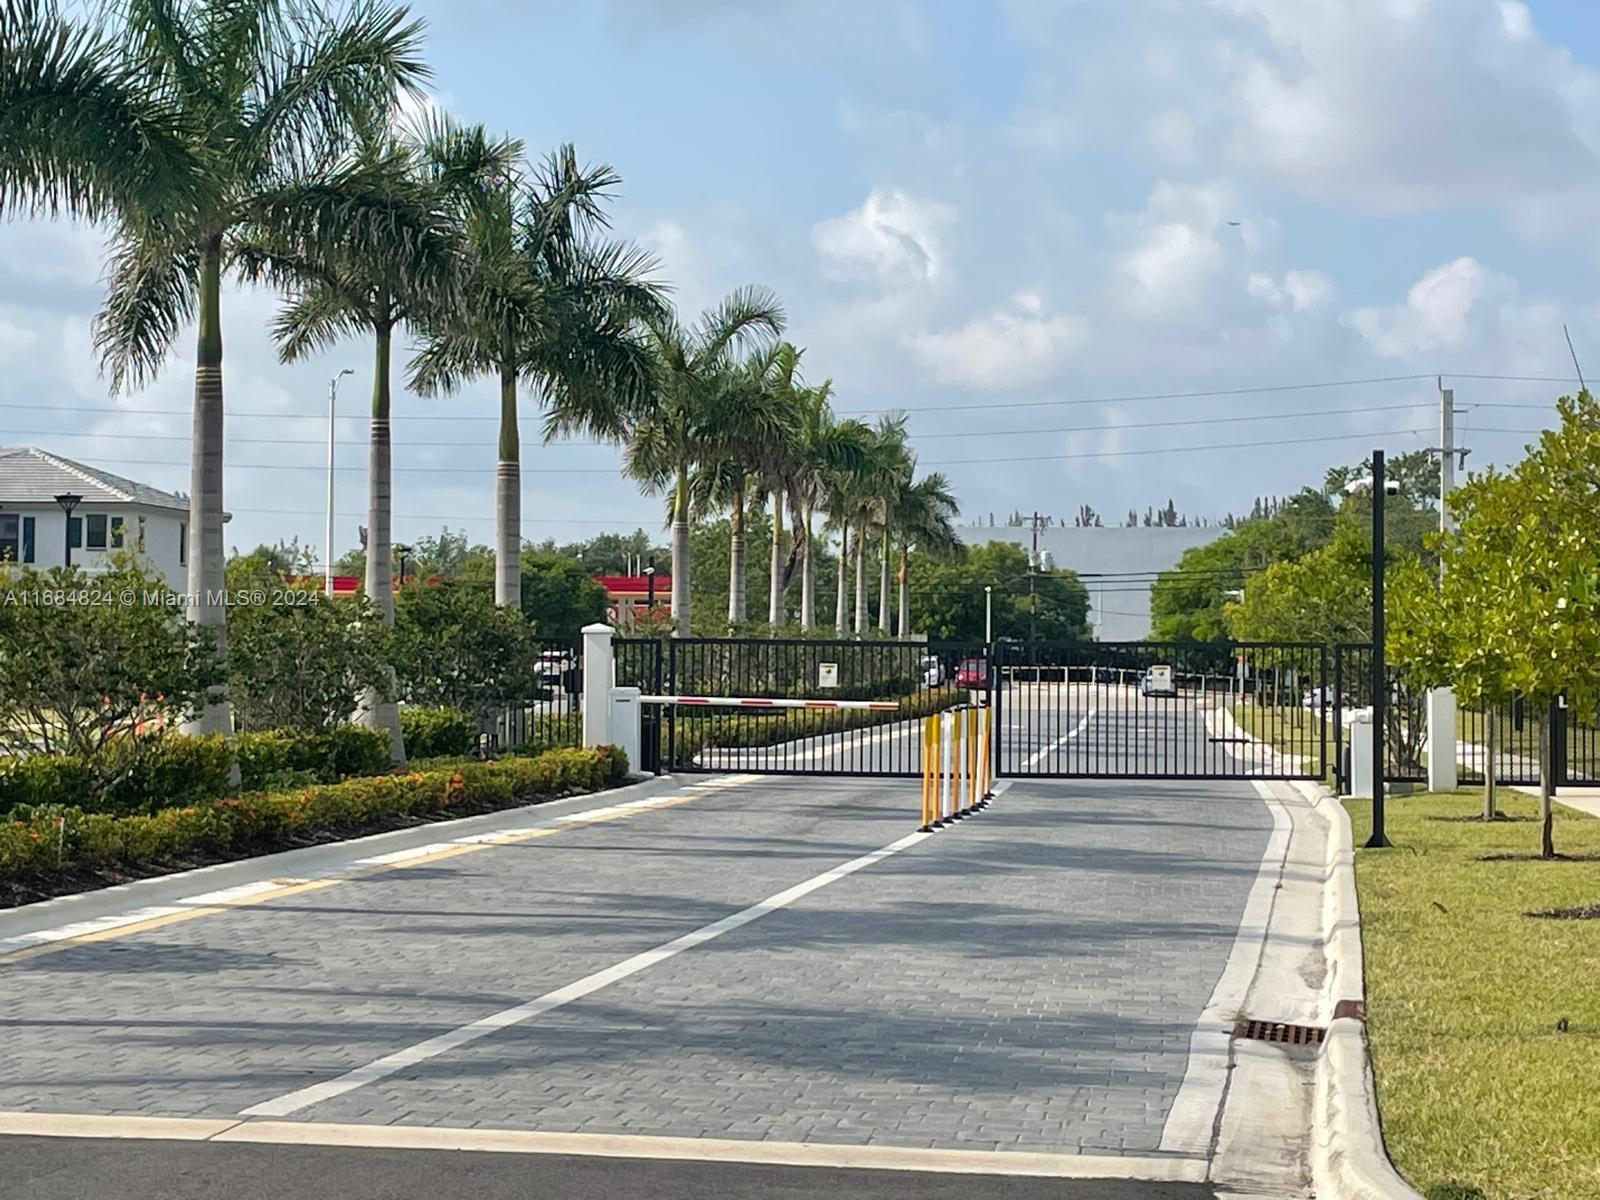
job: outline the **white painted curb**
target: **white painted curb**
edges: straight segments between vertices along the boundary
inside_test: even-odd
[[[1359,913],[1355,881],[1352,828],[1345,808],[1320,784],[1300,783],[1295,785],[1329,825],[1325,867],[1323,933],[1328,970],[1322,1004],[1327,1033],[1315,1065],[1311,1166],[1315,1193],[1320,1200],[1424,1200],[1394,1169],[1385,1150],[1362,1018],[1340,1014],[1341,1001],[1363,1003],[1365,995]]]

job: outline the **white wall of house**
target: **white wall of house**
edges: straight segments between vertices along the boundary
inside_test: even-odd
[[[79,533],[71,553],[73,564],[92,574],[105,570],[114,552],[116,522],[121,521],[122,549],[137,551],[153,570],[161,572],[170,588],[181,589],[187,584],[186,548],[187,513],[173,509],[125,503],[98,504],[87,500],[72,514]],[[0,557],[24,562],[24,522],[31,520],[33,528],[33,566],[41,570],[63,565],[66,557],[66,517],[55,504],[0,503]],[[16,520],[15,550],[11,525],[13,516]]]

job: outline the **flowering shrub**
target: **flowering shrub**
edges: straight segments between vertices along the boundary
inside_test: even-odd
[[[405,817],[430,817],[454,812],[487,811],[598,789],[621,781],[628,771],[624,754],[613,747],[555,750],[539,757],[463,763],[431,770],[348,780],[285,791],[262,792],[162,809],[148,814],[112,815],[59,806],[23,807],[9,820],[0,820],[0,879],[37,877],[56,870],[84,867],[138,871],[200,859],[243,856],[285,848],[306,840],[355,835]]]

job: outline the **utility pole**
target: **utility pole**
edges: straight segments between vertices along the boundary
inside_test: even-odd
[[[1440,395],[1440,420],[1441,438],[1439,447],[1435,448],[1440,457],[1439,527],[1441,534],[1448,534],[1455,526],[1449,511],[1447,498],[1455,485],[1455,474],[1458,464],[1464,468],[1465,459],[1470,450],[1455,446],[1454,417],[1456,413],[1453,398],[1453,389],[1443,389],[1441,380],[1439,387]],[[1444,569],[1441,561],[1440,570],[1442,580]]]
[[[1030,651],[1036,641],[1037,603],[1035,580],[1039,561],[1038,538],[1042,515],[1036,510],[1033,514],[1031,531],[1032,545],[1029,562],[1030,630]]]
[[[1372,640],[1371,663],[1372,715],[1372,831],[1365,845],[1369,848],[1382,848],[1390,845],[1385,832],[1385,792],[1387,757],[1385,726],[1389,684],[1386,667],[1385,642],[1386,629],[1384,603],[1386,465],[1384,451],[1375,448],[1371,461],[1372,539],[1371,583],[1372,593]]]

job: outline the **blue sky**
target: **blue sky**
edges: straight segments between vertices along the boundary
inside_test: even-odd
[[[696,311],[736,285],[761,282],[782,295],[809,374],[833,379],[841,412],[905,408],[922,463],[950,474],[971,518],[1023,508],[1067,516],[1087,502],[1111,520],[1169,498],[1197,517],[1247,510],[1256,495],[1289,492],[1378,444],[1394,453],[1430,443],[1436,413],[1432,380],[1175,400],[1086,401],[1171,392],[1244,389],[1431,373],[1569,376],[1562,322],[1600,375],[1600,310],[1593,287],[1600,232],[1600,19],[1592,5],[1461,0],[790,0],[544,0],[516,3],[425,3],[435,105],[522,137],[535,154],[566,140],[622,172],[615,226],[654,250],[681,306]],[[98,237],[89,229],[0,226],[0,443],[38,444],[171,488],[186,483],[189,338],[146,393],[112,400],[89,355],[88,328],[99,299]],[[341,410],[359,415],[371,373],[361,344],[288,369],[277,364],[263,332],[274,298],[238,292],[225,305],[232,543],[321,538],[323,412],[328,376],[348,365]],[[450,402],[397,401],[397,534],[405,541],[449,525],[486,541],[491,529],[494,387],[486,380]],[[563,540],[659,520],[659,504],[617,477],[611,449],[568,445],[526,451],[524,530]],[[1513,458],[1562,385],[1455,378],[1474,466]],[[340,422],[338,549],[354,543],[365,485],[361,421]]]

